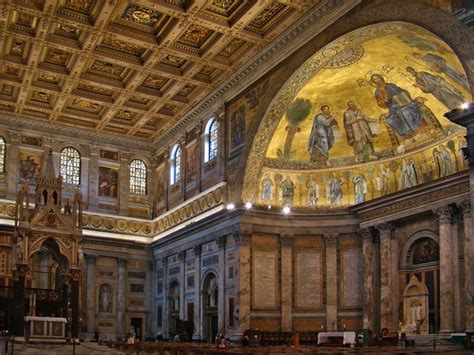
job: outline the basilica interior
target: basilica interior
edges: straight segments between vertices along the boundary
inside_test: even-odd
[[[474,246],[471,204],[474,199],[474,1],[436,0],[277,0],[5,0],[0,7],[0,328],[19,338],[124,339],[132,328],[137,339],[172,339],[178,335],[197,342],[213,342],[218,333],[238,344],[249,331],[286,332],[369,331],[374,334],[383,330],[413,334],[474,333]]]

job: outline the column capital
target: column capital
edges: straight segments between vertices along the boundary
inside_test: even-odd
[[[227,240],[227,236],[221,236],[216,239],[218,247],[220,248],[224,248],[226,244]]]
[[[202,248],[201,244],[197,245],[196,244],[193,248],[193,251],[195,256],[199,256],[201,254]]]
[[[161,266],[166,267],[168,258],[167,256],[163,256],[159,261],[160,261]]]
[[[100,153],[101,148],[99,146],[93,145],[89,145],[89,151],[91,155],[99,155]]]
[[[326,246],[336,246],[337,244],[337,240],[338,234],[336,233],[327,233],[329,234],[324,234],[323,236]]]
[[[372,237],[372,233],[369,228],[361,228],[360,230],[359,228],[359,233],[362,237],[363,240],[372,241],[373,235]]]
[[[469,215],[471,212],[471,204],[469,200],[465,200],[458,204],[458,206],[461,210],[463,215]]]
[[[392,232],[393,231],[395,227],[394,224],[389,222],[390,223],[384,223],[380,224],[375,228],[377,228],[379,232],[381,237],[384,236],[391,236]]]
[[[120,162],[123,163],[127,163],[131,156],[131,153],[127,151],[120,151],[119,154]]]
[[[239,245],[249,245],[251,240],[251,233],[241,231],[237,231],[233,233],[233,237],[236,244]]]
[[[120,257],[116,259],[118,267],[119,267],[125,268],[127,265],[127,261],[128,263],[127,259],[123,258],[120,258]]]
[[[437,216],[440,225],[445,224],[451,224],[452,220],[452,208],[449,206],[443,206],[434,210],[434,212]]]
[[[85,254],[84,257],[86,261],[86,263],[87,265],[94,264],[96,260],[96,255],[89,254]]]
[[[293,235],[285,234],[280,234],[279,236],[280,244],[283,246],[291,246],[293,242]]]

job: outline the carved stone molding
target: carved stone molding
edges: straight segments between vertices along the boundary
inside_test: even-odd
[[[395,227],[393,223],[383,223],[377,226],[378,231],[379,229],[380,237],[389,236],[387,237],[392,237],[392,233],[395,228]]]
[[[94,264],[97,258],[95,255],[89,254],[85,254],[84,256],[87,264],[89,265],[90,264]]]
[[[250,245],[251,239],[251,233],[241,231],[237,231],[233,233],[233,236],[234,240],[237,245]]]
[[[324,234],[324,240],[327,247],[333,247],[337,245],[337,240],[338,234],[336,233],[330,233],[328,234]]]
[[[293,235],[289,235],[283,234],[279,236],[280,244],[283,246],[291,246],[293,242]]]
[[[451,207],[449,206],[442,206],[433,211],[436,215],[440,224],[451,224],[451,223],[453,219],[452,213],[453,211]]]
[[[359,233],[365,241],[366,240],[372,240],[373,236],[372,233],[369,228],[361,228],[360,230],[359,228]]]
[[[201,254],[202,250],[202,246],[199,244],[200,245],[195,245],[193,248],[193,252],[195,256],[199,256]]]
[[[118,267],[121,268],[125,268],[127,265],[127,261],[128,263],[127,259],[123,258],[120,258],[120,257],[116,259]]]
[[[227,236],[221,236],[216,239],[218,247],[220,248],[224,248],[226,244],[227,240]]]
[[[463,215],[469,215],[471,212],[471,204],[469,200],[465,200],[458,204],[458,206],[461,210]]]

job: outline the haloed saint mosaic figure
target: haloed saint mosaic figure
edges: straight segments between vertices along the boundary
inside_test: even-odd
[[[317,114],[314,118],[308,145],[308,152],[310,156],[310,160],[314,162],[321,163],[325,165],[329,165],[329,150],[333,147],[335,140],[333,128],[338,128],[337,122],[332,116],[329,105],[321,105],[321,113]]]

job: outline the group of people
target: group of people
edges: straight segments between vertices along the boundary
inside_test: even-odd
[[[370,82],[375,88],[374,96],[378,106],[387,111],[381,114],[378,121],[371,119],[359,108],[354,100],[348,100],[347,108],[343,115],[344,128],[346,133],[347,144],[353,148],[356,161],[377,158],[373,144],[374,138],[378,132],[378,122],[383,123],[402,140],[413,136],[425,120],[429,126],[429,123],[419,101],[413,99],[408,91],[393,83],[389,83],[381,74],[374,73],[370,77]],[[323,104],[320,108],[320,112],[314,118],[307,148],[310,160],[324,166],[329,164],[329,153],[335,142],[335,134],[339,129],[339,125],[332,113],[329,105]],[[412,66],[406,66],[405,71],[414,81],[413,86],[423,93],[431,95],[448,110],[460,107],[465,100],[461,91],[442,76],[416,69]],[[430,53],[423,55],[415,53],[414,58],[422,60],[426,66],[436,73],[443,73],[455,83],[461,87],[469,89],[469,85],[465,76],[454,69],[440,56]]]

